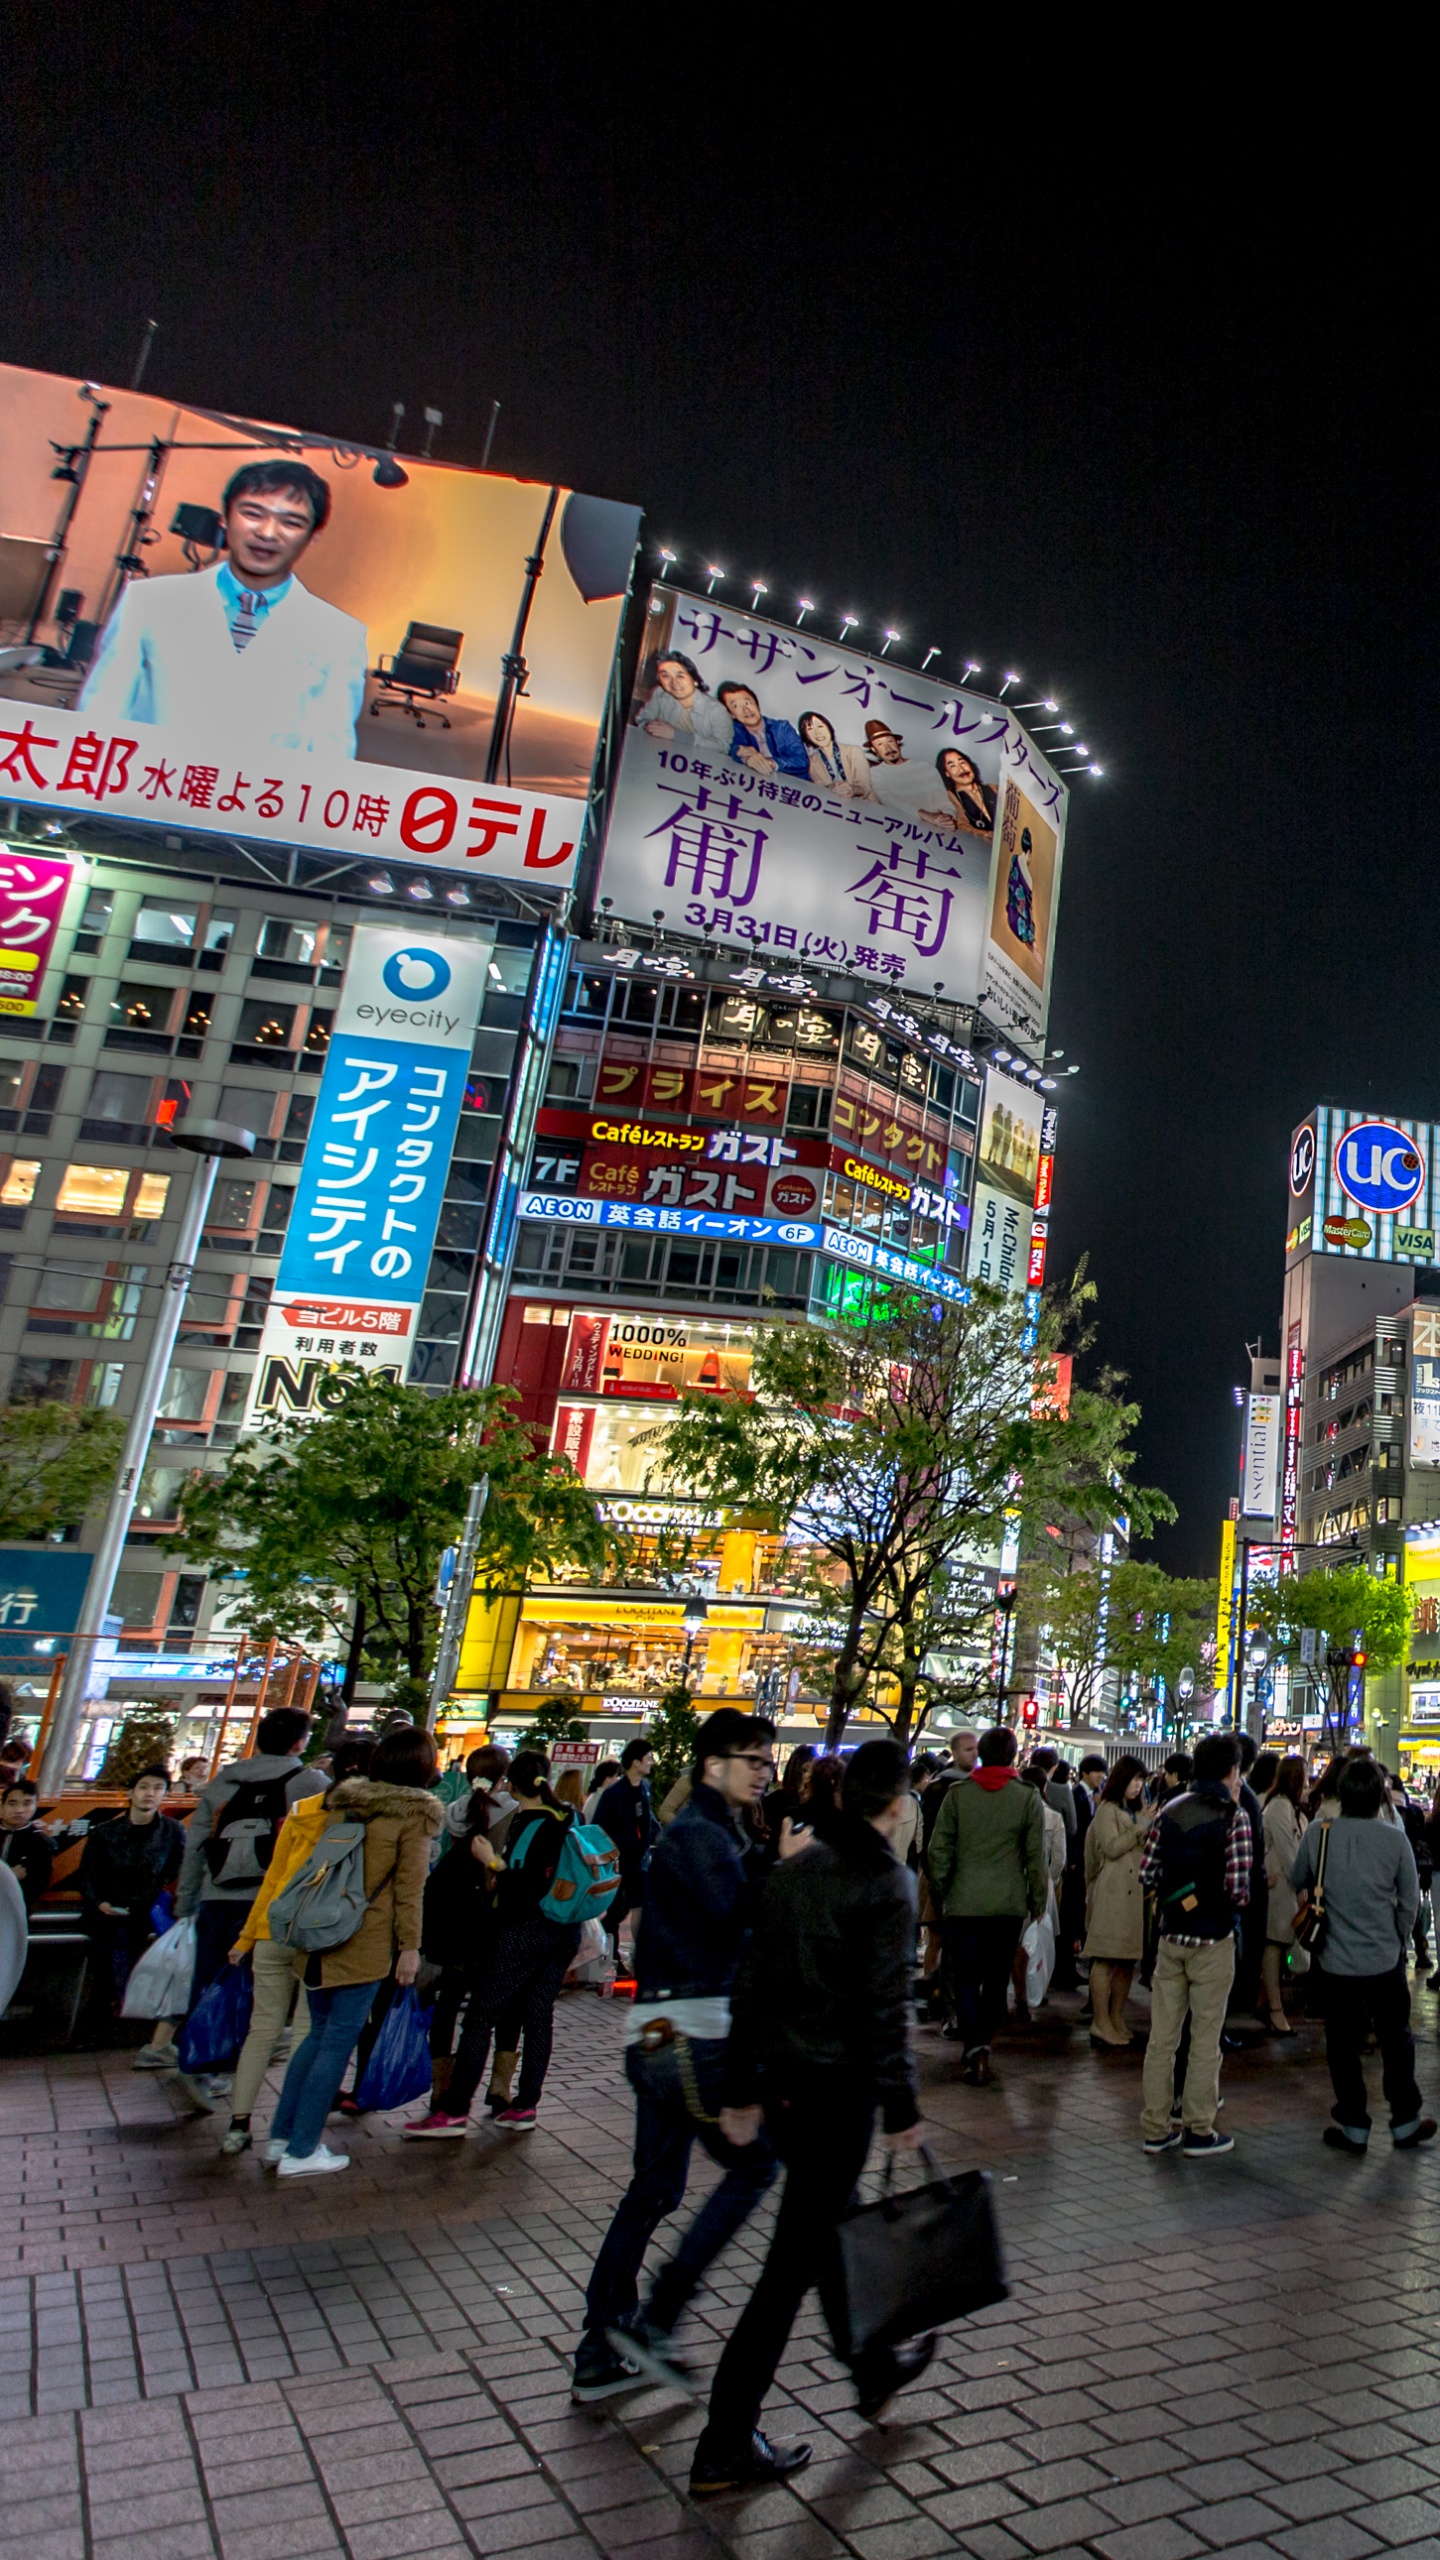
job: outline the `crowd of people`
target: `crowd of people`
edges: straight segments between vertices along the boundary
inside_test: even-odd
[[[799,1746],[778,1771],[775,1728],[765,1717],[722,1707],[700,1725],[690,1766],[655,1807],[653,1746],[641,1736],[591,1773],[553,1774],[544,1752],[487,1745],[442,1774],[432,1735],[399,1721],[308,1758],[309,1718],[286,1708],[261,1718],[251,1750],[202,1781],[184,1827],[165,1812],[170,1773],[157,1763],[132,1779],[123,1813],[89,1825],[77,1878],[92,1955],[92,2029],[123,2006],[137,1963],[190,1923],[188,1971],[134,2066],[163,2073],[181,2105],[225,2113],[224,2154],[252,2148],[284,2179],[344,2172],[350,2159],[324,2139],[329,2118],[365,2108],[368,2064],[395,2001],[415,1994],[429,2012],[429,2097],[401,2128],[406,2142],[465,2139],[479,2092],[502,2131],[534,2126],[550,2060],[556,1999],[585,1953],[628,1976],[624,2060],[637,2112],[632,2175],[591,2272],[571,2388],[582,2404],[689,2377],[674,2331],[710,2266],[783,2172],[768,2255],[717,2369],[690,2482],[697,2497],[788,2475],[810,2455],[764,2434],[762,2407],[805,2291],[815,2284],[835,2329],[836,2223],[851,2203],[877,2127],[892,2153],[920,2144],[914,2023],[937,2026],[966,2086],[992,2089],[996,2038],[1025,2029],[1055,1991],[1069,1992],[1104,2064],[1137,2054],[1143,2151],[1215,2159],[1236,2147],[1219,2122],[1224,2053],[1260,2035],[1294,2036],[1293,2008],[1322,2016],[1334,2101],[1324,2143],[1354,2158],[1369,2142],[1365,2054],[1377,2048],[1394,2147],[1412,2151],[1436,2137],[1416,2080],[1407,1962],[1427,1972],[1439,1822],[1363,1747],[1337,1754],[1312,1782],[1303,1759],[1215,1731],[1150,1774],[1137,1756],[1021,1751],[1012,1728],[956,1731],[946,1757],[875,1741],[847,1754]],[[53,1851],[30,1780],[12,1768],[0,1797],[0,1853],[32,1905],[50,1886]],[[250,1974],[248,2029],[227,2069],[187,2067],[187,2026],[231,1967]],[[873,2418],[930,2360],[924,2337],[851,2360],[858,2409]],[[682,2202],[697,2142],[722,2171],[675,2251],[640,2288],[649,2243]],[[266,2132],[251,2129],[268,2073],[285,2063]],[[1148,2033],[1132,2004],[1136,1979],[1149,1991]]]

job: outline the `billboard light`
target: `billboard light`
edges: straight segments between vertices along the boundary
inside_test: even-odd
[[[673,549],[661,546],[660,557],[662,564],[660,574],[662,581],[670,566],[676,563],[678,555]]]
[[[803,598],[799,600],[797,616],[797,627],[802,626],[806,616],[816,608],[813,600]]]
[[[1021,680],[1018,671],[1007,671],[1003,677],[999,693],[999,698],[1004,699],[1009,687]]]
[[[379,870],[366,875],[364,886],[377,896],[387,896],[393,893],[394,885],[393,879],[387,871]]]
[[[901,638],[900,631],[886,627],[884,633],[883,645],[879,654],[883,657],[888,653],[889,647]]]
[[[847,612],[842,618],[841,628],[839,636],[842,644],[848,631],[858,625],[858,616]]]
[[[967,660],[962,671],[961,683],[966,683],[972,675],[978,675],[982,670],[980,663],[972,660]]]
[[[922,664],[922,673],[927,669],[932,660],[942,654],[938,646],[932,646],[927,652]]]

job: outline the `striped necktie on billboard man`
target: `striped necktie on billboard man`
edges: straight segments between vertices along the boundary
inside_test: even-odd
[[[241,589],[238,609],[232,629],[233,644],[237,652],[242,652],[253,638],[258,627],[257,615],[262,601],[258,594]]]

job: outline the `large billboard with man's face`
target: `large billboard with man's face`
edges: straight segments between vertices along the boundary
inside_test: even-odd
[[[640,522],[637,508],[488,474],[357,450],[341,442],[0,365],[0,798],[130,819],[563,885],[573,874],[576,838]],[[505,664],[528,596],[517,688],[503,703]],[[487,785],[499,705],[500,755]]]
[[[759,958],[846,968],[875,981],[984,1007],[1021,1037],[1039,1035],[1047,1016],[1067,793],[1007,708],[834,644],[807,628],[791,630],[661,584],[652,589],[637,684],[608,834],[601,885],[620,917],[647,923],[653,913]]]

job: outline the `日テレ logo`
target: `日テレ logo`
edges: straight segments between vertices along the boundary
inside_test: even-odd
[[[381,974],[384,987],[395,997],[416,1002],[427,1001],[441,994],[450,984],[452,973],[449,963],[433,950],[422,946],[411,946],[391,955],[384,963]]]
[[[1398,1214],[1411,1206],[1424,1186],[1425,1163],[1415,1141],[1395,1125],[1369,1119],[1343,1132],[1335,1144],[1334,1165],[1337,1180],[1348,1197],[1373,1214]]]

